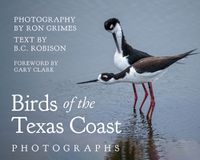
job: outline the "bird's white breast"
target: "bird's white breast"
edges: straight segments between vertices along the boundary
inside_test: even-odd
[[[122,53],[118,53],[117,50],[114,55],[114,63],[117,68],[122,71],[123,70],[127,68],[128,66],[129,68],[129,65],[127,57],[123,57]]]

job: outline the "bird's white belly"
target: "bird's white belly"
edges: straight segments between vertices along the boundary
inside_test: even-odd
[[[123,55],[121,53],[115,52],[114,59],[114,63],[117,68],[122,71],[123,70],[127,68],[128,67],[129,67],[128,59],[125,57],[123,57]]]
[[[130,72],[126,74],[125,78],[124,79],[125,82],[130,82],[138,84],[144,83],[151,82],[159,78],[164,74],[166,70],[162,70],[154,72],[150,73],[152,72],[146,73],[148,72],[142,73],[141,74],[136,72],[136,70],[132,67],[131,66]]]

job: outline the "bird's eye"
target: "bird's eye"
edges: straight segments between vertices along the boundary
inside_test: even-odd
[[[111,24],[110,27],[111,30],[113,28],[113,24]]]

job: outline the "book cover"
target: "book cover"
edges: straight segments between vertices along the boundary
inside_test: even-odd
[[[160,159],[179,160],[198,160],[200,156],[200,100],[200,71],[200,35],[200,2],[196,0],[191,1],[187,0],[168,0],[156,1],[134,0],[118,1],[60,0],[56,1],[50,0],[43,1],[23,0],[14,1],[8,0],[1,0],[0,13],[1,21],[0,26],[1,52],[0,65],[1,75],[0,90],[1,94],[0,129],[0,159],[5,160],[89,160],[156,160]]]

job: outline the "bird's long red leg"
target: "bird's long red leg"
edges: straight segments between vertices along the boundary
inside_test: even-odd
[[[152,84],[151,82],[148,82],[149,89],[151,98],[150,106],[147,114],[147,118],[151,120],[152,118],[153,113],[155,105],[155,100],[153,91]]]
[[[133,104],[134,111],[136,109],[136,105],[138,98],[136,87],[134,83],[132,83],[133,88],[134,92],[134,106]]]
[[[142,83],[143,88],[145,93],[145,95],[142,102],[140,106],[140,112],[142,112],[142,108],[145,102],[147,97],[148,97],[148,92],[146,88],[144,83]]]

